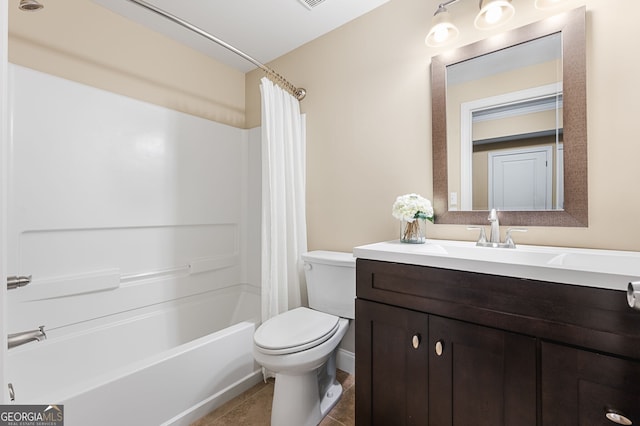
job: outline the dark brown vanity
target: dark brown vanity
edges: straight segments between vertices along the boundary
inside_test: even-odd
[[[539,425],[547,426],[640,424],[640,312],[627,307],[625,291],[549,282],[483,273],[358,258],[357,263],[356,342],[356,425],[454,425],[458,426]]]

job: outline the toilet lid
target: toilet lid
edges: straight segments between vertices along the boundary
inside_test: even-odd
[[[338,328],[340,317],[302,307],[283,313],[269,319],[256,330],[254,337],[255,344],[265,352],[273,354],[283,354],[301,351],[319,345],[333,336]]]

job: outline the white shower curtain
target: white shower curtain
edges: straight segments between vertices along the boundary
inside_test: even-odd
[[[306,134],[304,116],[300,114],[299,101],[265,77],[261,79],[262,109],[262,242],[261,246],[262,272],[262,321],[301,305],[301,285],[304,279],[303,265],[300,256],[307,248],[305,202],[305,156]]]

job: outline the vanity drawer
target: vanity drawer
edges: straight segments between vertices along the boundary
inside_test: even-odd
[[[363,259],[357,259],[356,277],[358,298],[387,304],[529,335],[629,357],[640,360],[640,312],[630,309],[627,305],[625,292],[598,288],[523,279],[519,278]]]

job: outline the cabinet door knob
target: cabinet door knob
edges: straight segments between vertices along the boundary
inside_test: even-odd
[[[417,333],[412,336],[412,346],[414,349],[418,349],[419,346],[421,341],[421,335],[418,333]]]
[[[621,413],[614,410],[608,409],[605,415],[607,419],[614,423],[621,425],[629,426],[633,424],[632,421],[625,416]]]
[[[442,340],[438,340],[435,345],[435,352],[437,356],[441,356],[443,353],[444,346],[444,342]]]

